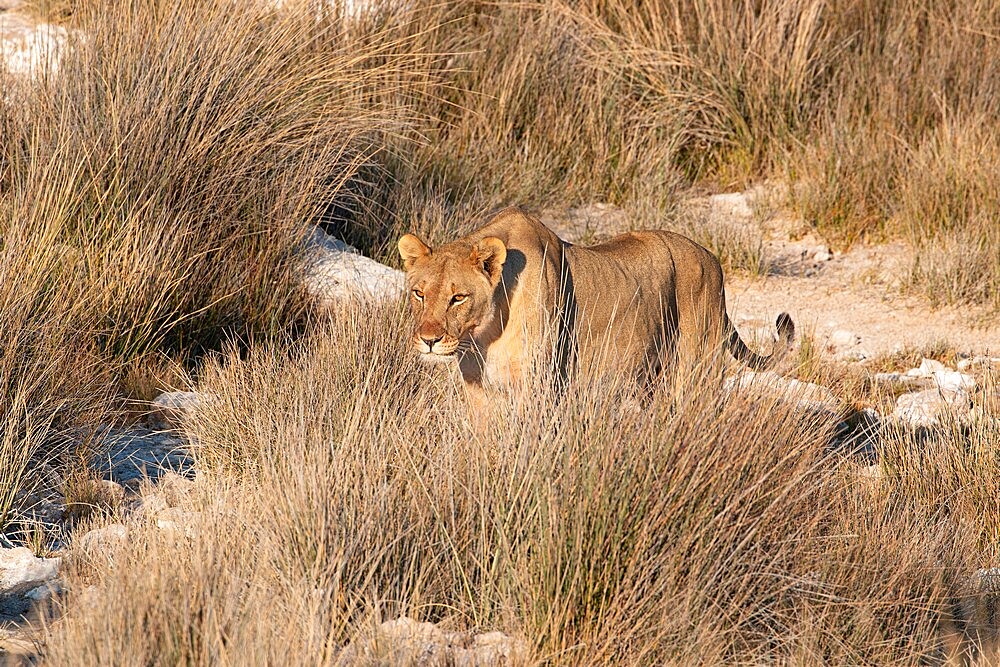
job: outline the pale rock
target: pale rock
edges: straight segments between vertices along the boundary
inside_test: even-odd
[[[178,391],[176,392],[166,392],[159,395],[151,402],[149,415],[151,419],[176,429],[182,429],[187,422],[194,417],[198,410],[202,408],[206,402],[205,396],[198,392]]]
[[[386,301],[400,297],[404,291],[405,280],[402,272],[364,256],[355,248],[316,229],[308,241],[307,255],[303,285],[307,292],[323,305],[328,307],[340,303]]]
[[[955,371],[940,371],[933,373],[932,377],[935,383],[942,392],[952,393],[963,392],[972,392],[977,386],[976,380],[972,376]]]
[[[79,486],[76,490],[78,497],[85,498],[88,503],[92,502],[97,506],[114,507],[122,503],[125,497],[125,490],[123,486],[114,481],[101,479],[86,479],[78,482]]]
[[[92,558],[110,553],[124,545],[127,539],[127,530],[124,525],[116,523],[90,530],[77,540],[76,544],[83,553]]]
[[[376,4],[375,0],[260,0],[265,4],[277,10],[304,10],[312,12],[319,18],[328,18],[329,12],[337,10],[346,22],[361,18],[371,10]],[[406,6],[400,3],[400,7]]]
[[[411,618],[403,616],[395,620],[383,622],[379,627],[377,641],[381,648],[387,649],[392,656],[407,659],[414,659],[420,662],[434,659],[447,653],[450,647],[448,639],[442,630],[432,623],[426,622],[419,622]]]
[[[28,549],[24,547],[0,548],[0,596],[13,590],[46,582],[56,578],[61,564],[61,558],[43,558],[37,557]]]
[[[924,386],[928,386],[924,378],[896,372],[882,372],[874,374],[873,379],[876,384],[889,387],[896,385],[900,385],[905,387]]]
[[[967,630],[974,635],[986,636],[986,633],[993,632],[996,625],[996,617],[998,605],[1000,601],[1000,567],[988,567],[979,569],[969,577],[967,585],[960,600],[959,607],[960,615],[966,625]]]
[[[932,377],[934,373],[945,372],[949,370],[944,364],[936,360],[924,358],[918,368],[911,369],[905,374],[912,377]]]
[[[182,538],[195,539],[201,530],[199,524],[201,517],[201,512],[193,511],[186,511],[179,508],[168,508],[157,515],[155,521],[158,528],[166,534],[176,539]]]
[[[917,428],[921,427],[925,428],[939,425],[951,417],[961,422],[969,419],[970,403],[967,393],[963,391],[953,392],[942,392],[935,388],[918,392],[904,394],[899,396],[892,416],[901,423]]]
[[[969,392],[976,388],[976,381],[972,376],[959,372],[951,370],[939,361],[924,358],[918,368],[911,369],[906,372],[906,376],[914,378],[930,378],[941,391],[946,393]]]
[[[816,262],[826,262],[831,261],[834,257],[834,255],[827,246],[820,245],[813,249],[811,253],[812,255],[812,259]]]
[[[852,331],[842,329],[838,329],[831,332],[829,336],[829,343],[836,348],[844,348],[858,346],[861,342],[861,336]]]
[[[36,24],[19,14],[0,14],[0,59],[4,60],[6,72],[24,79],[36,79],[46,74],[55,74],[58,70],[60,59],[70,33],[64,27],[42,23]]]
[[[829,389],[820,385],[783,377],[772,371],[755,372],[745,371],[738,376],[727,378],[724,384],[724,392],[746,392],[762,397],[775,399],[791,403],[800,408],[816,412],[836,414],[840,408],[839,402]]]
[[[64,589],[61,583],[57,578],[30,590],[25,595],[26,598],[36,602],[42,602],[50,599],[55,595],[59,594]]]
[[[196,483],[189,479],[172,471],[165,471],[156,484],[157,492],[165,501],[169,507],[176,507],[185,504],[189,502],[196,488]]]
[[[1000,357],[976,356],[969,358],[960,360],[957,364],[958,371],[965,371],[977,369],[984,369],[994,367],[1000,367]]]
[[[839,351],[836,355],[837,360],[847,362],[863,362],[872,357],[871,354],[868,350],[858,347]]]
[[[30,632],[15,625],[8,625],[8,627],[0,627],[0,664],[14,666],[26,666],[39,664],[40,660],[38,647]]]
[[[749,220],[752,216],[752,210],[749,200],[749,194],[742,192],[734,192],[713,195],[708,198],[709,205],[713,215],[715,216],[733,219],[743,221]]]
[[[518,664],[527,657],[527,648],[524,642],[510,637],[502,632],[496,631],[477,635],[473,638],[471,647],[465,648],[454,648],[453,653],[454,667],[491,667],[513,663]]]
[[[866,466],[864,466],[857,469],[857,478],[864,483],[876,486],[882,483],[884,477],[884,473],[881,465],[877,464]]]
[[[164,496],[158,493],[148,493],[141,498],[136,511],[148,519],[154,520],[159,513],[170,508],[170,506]]]
[[[465,633],[445,632],[433,623],[421,622],[405,617],[381,623],[372,641],[361,640],[343,650],[339,657],[341,664],[368,664],[373,661],[383,664],[448,665],[456,667],[498,667],[511,664],[520,664],[527,658],[528,650],[524,641],[512,638],[501,632],[486,632],[470,638]]]

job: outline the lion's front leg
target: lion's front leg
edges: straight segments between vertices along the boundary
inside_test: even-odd
[[[493,399],[485,385],[485,361],[479,351],[470,351],[459,357],[459,368],[461,372],[470,422],[479,434],[483,434],[489,423],[493,410]]]
[[[464,382],[469,421],[480,435],[484,434],[493,414],[493,399],[486,388],[477,383]]]

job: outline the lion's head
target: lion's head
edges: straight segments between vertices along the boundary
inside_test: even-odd
[[[414,319],[414,332],[412,339],[413,347],[428,359],[451,357],[463,348],[472,344],[472,336],[478,327],[486,326],[494,317],[496,288],[499,283],[507,253],[506,245],[499,238],[487,237],[472,243],[455,242],[433,250],[413,234],[407,234],[398,241],[398,249],[405,267],[411,309]]]

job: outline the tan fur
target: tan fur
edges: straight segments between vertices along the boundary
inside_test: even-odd
[[[457,358],[465,383],[475,399],[489,385],[516,385],[533,362],[552,361],[557,372],[625,372],[641,382],[653,380],[669,362],[694,362],[724,344],[735,356],[753,367],[763,367],[770,358],[756,355],[747,348],[727,317],[721,265],[709,251],[683,236],[667,231],[628,232],[598,246],[582,247],[564,242],[536,219],[517,208],[508,208],[495,215],[485,226],[470,235],[433,250],[411,233],[399,239],[399,250],[405,266],[414,321],[413,347],[428,358]],[[795,327],[784,313],[776,321],[782,346],[790,345]]]

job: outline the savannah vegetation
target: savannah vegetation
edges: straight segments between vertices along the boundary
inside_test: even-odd
[[[71,477],[86,458],[86,432],[99,424],[134,422],[158,391],[194,383],[215,398],[189,426],[200,476],[194,500],[199,531],[179,542],[141,523],[121,551],[73,560],[58,621],[39,631],[49,664],[336,664],[337,647],[402,614],[456,628],[497,629],[528,641],[528,664],[912,664],[994,660],[995,620],[970,576],[1000,558],[1000,431],[995,378],[985,377],[981,419],[921,434],[886,427],[874,462],[828,448],[836,420],[806,417],[781,402],[722,398],[715,364],[662,390],[642,412],[623,410],[622,387],[574,385],[566,394],[513,401],[484,431],[468,425],[452,377],[417,363],[406,351],[405,317],[399,304],[319,312],[297,283],[302,240],[315,222],[390,264],[398,235],[414,230],[433,244],[473,228],[487,210],[510,202],[538,208],[609,200],[645,226],[688,227],[677,205],[684,194],[782,182],[788,207],[836,246],[900,238],[916,247],[903,287],[936,302],[1000,309],[1000,10],[992,3],[847,0],[499,2],[377,1],[361,16],[338,4],[167,0],[107,2],[34,3],[38,15],[79,30],[58,65],[29,84],[0,74],[0,524],[15,543],[35,531],[19,521],[14,497],[38,483],[33,471],[44,461]],[[869,381],[805,346],[783,371],[829,384],[851,407],[883,401]],[[96,507],[80,530],[120,519],[123,507]]]

